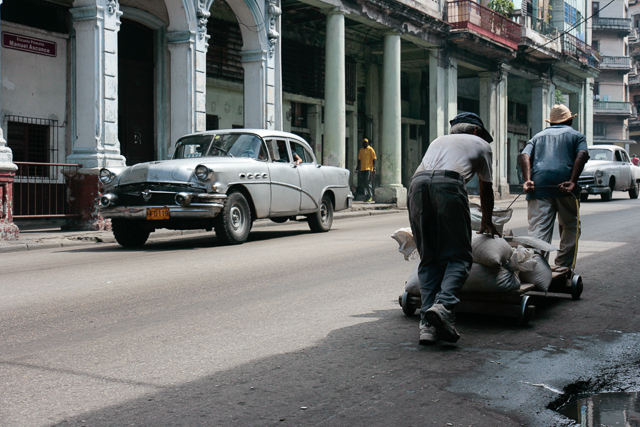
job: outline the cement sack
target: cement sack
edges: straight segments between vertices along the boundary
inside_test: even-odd
[[[488,235],[472,233],[472,246],[473,262],[481,264],[488,267],[497,267],[502,265],[512,257],[512,247],[507,243],[505,239],[498,237],[492,237]]]
[[[501,233],[503,232],[503,226],[511,219],[513,210],[499,207],[494,207],[492,216],[492,220],[498,231]],[[481,205],[474,203],[469,203],[471,219],[471,226],[472,230],[476,231],[480,230],[481,221],[482,217]]]
[[[550,252],[558,250],[558,248],[542,240],[529,236],[515,236],[511,238],[511,242],[517,243],[526,247],[537,249],[547,252]]]
[[[412,260],[419,259],[419,254],[413,237],[411,227],[399,229],[390,236],[400,245],[398,251],[402,253],[406,261]]]
[[[520,278],[523,283],[529,283],[534,285],[536,290],[542,292],[547,292],[551,283],[552,277],[552,271],[545,258],[538,254],[534,254],[533,258],[536,262],[536,264],[532,271],[528,272],[524,271],[520,273]]]
[[[405,284],[405,291],[412,295],[419,296],[421,295],[420,291],[420,287],[418,275],[419,262],[416,262],[415,266],[412,271],[408,279]]]
[[[478,263],[474,263],[471,268],[469,276],[462,288],[463,292],[505,292],[520,289],[520,280],[517,273],[509,270],[503,267],[488,267]]]
[[[509,259],[504,266],[508,269],[512,271],[525,272],[531,272],[535,267],[537,263],[536,259],[534,257],[535,253],[533,249],[526,248],[520,245],[519,244],[516,248],[512,248],[512,255]]]

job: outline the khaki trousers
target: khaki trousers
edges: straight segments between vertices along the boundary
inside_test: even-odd
[[[577,249],[577,244],[580,233],[580,225],[578,219],[578,203],[574,196],[568,196],[564,197],[533,199],[528,201],[528,221],[529,223],[528,234],[550,244],[552,240],[556,216],[558,217],[560,240],[560,246],[555,259],[555,265],[563,267],[574,268],[574,259]],[[547,262],[550,254],[544,253]]]

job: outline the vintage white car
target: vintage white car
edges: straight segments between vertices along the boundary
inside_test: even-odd
[[[628,191],[630,198],[634,199],[638,198],[640,181],[640,168],[632,164],[628,154],[624,148],[613,145],[595,145],[589,147],[589,153],[590,157],[584,169],[579,178],[578,182],[582,189],[580,197],[580,201],[587,201],[589,194],[599,194],[603,201],[611,201],[613,191]]]
[[[246,242],[254,220],[267,217],[276,222],[282,222],[304,215],[312,232],[324,232],[332,228],[333,212],[351,207],[353,198],[349,184],[350,173],[348,169],[319,165],[310,147],[302,138],[290,133],[265,130],[235,129],[201,132],[184,136],[177,141],[173,159],[142,163],[127,167],[109,167],[100,170],[100,179],[103,186],[98,205],[103,218],[111,218],[113,233],[118,243],[124,247],[138,247],[144,245],[152,231],[161,228],[180,230],[191,229],[214,229],[218,238],[226,244],[238,244]]]

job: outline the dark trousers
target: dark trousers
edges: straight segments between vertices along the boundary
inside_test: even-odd
[[[471,223],[467,192],[463,179],[456,172],[442,171],[423,171],[413,176],[408,193],[408,210],[411,228],[417,248],[421,258],[418,271],[422,302],[421,314],[423,321],[425,312],[436,302],[450,309],[460,302],[457,295],[467,279],[472,263],[471,236]]]
[[[358,182],[360,185],[364,194],[365,200],[373,197],[373,193],[372,182],[371,177],[372,171],[368,170],[364,170],[359,172]]]

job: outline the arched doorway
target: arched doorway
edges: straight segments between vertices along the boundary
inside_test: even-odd
[[[118,36],[118,108],[119,120],[118,136],[121,147],[121,153],[126,159],[127,166],[142,162],[155,160],[156,137],[155,133],[154,60],[154,31],[146,26],[131,20],[123,19]]]

